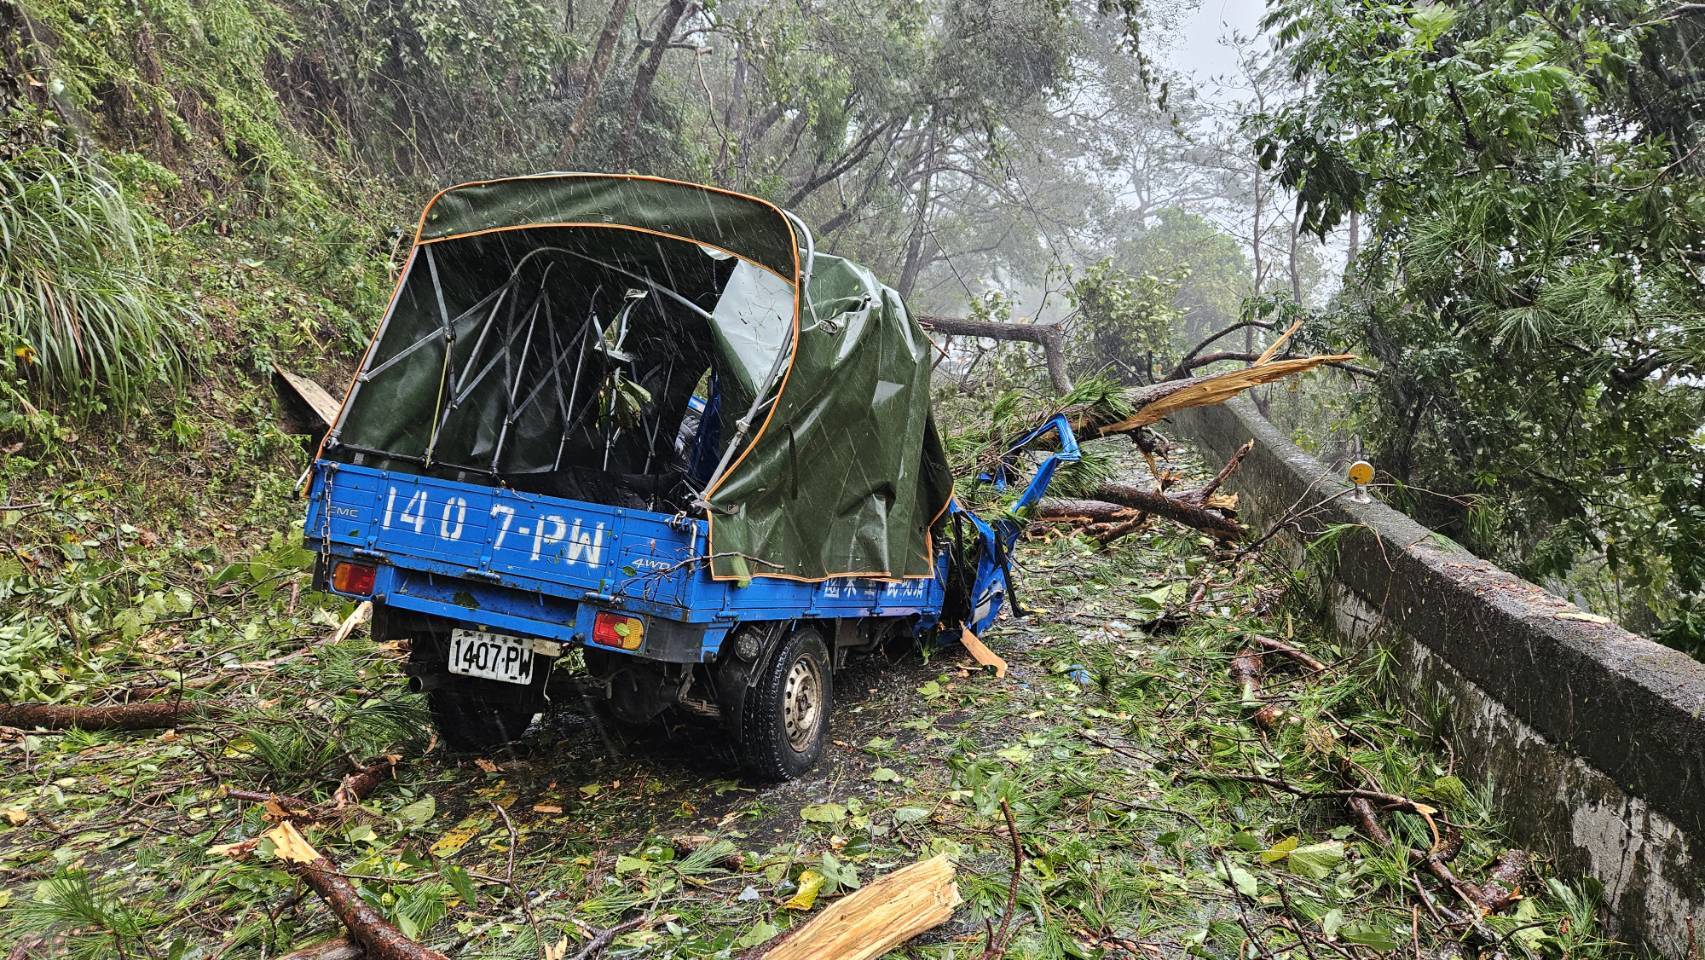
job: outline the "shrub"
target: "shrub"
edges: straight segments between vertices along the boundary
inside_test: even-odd
[[[193,315],[179,295],[157,277],[151,248],[161,225],[123,191],[103,164],[87,157],[47,147],[33,147],[0,164],[0,331],[13,377],[24,382],[24,392],[40,399],[65,399],[84,409],[112,408],[121,413],[134,409],[149,386],[179,377],[185,365],[183,345]]]

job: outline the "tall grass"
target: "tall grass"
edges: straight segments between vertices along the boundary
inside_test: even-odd
[[[184,369],[184,344],[191,315],[182,298],[157,278],[152,245],[160,224],[124,192],[104,166],[90,158],[47,147],[33,147],[0,164],[0,341],[7,355],[4,359],[32,397],[69,400],[84,409],[109,408],[124,414],[137,406],[148,387],[178,377]]]

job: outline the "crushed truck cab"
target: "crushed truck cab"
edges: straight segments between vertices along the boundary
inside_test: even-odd
[[[958,507],[929,406],[930,344],[895,294],[860,266],[818,251],[800,220],[757,198],[656,178],[557,174],[460,185],[429,203],[396,292],[311,472],[305,532],[321,589],[374,602],[376,635],[408,642],[410,686],[424,692],[446,742],[479,750],[519,737],[549,700],[552,675],[568,657],[582,661],[612,719],[638,724],[676,706],[720,717],[745,767],[762,778],[793,778],[811,767],[824,747],[835,671],[849,656],[899,641],[987,628],[1012,590],[1005,555],[1018,531],[1012,519],[990,524]],[[1057,418],[1060,445],[1018,499],[1015,514],[1040,497],[1057,463],[1077,457],[1068,424]]]

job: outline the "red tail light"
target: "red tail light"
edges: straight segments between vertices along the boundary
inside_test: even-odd
[[[642,646],[644,635],[644,621],[639,618],[614,613],[600,612],[595,615],[592,641],[598,645],[627,650],[637,650]]]
[[[334,565],[331,579],[333,588],[342,593],[361,595],[372,595],[376,577],[376,567],[340,561]]]

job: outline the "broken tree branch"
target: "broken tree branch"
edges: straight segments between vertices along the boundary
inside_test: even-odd
[[[613,942],[617,936],[638,928],[646,922],[646,916],[640,916],[623,922],[599,932],[571,960],[592,960],[604,952]]]
[[[918,315],[914,318],[927,330],[950,336],[966,336],[1004,341],[1028,342],[1042,347],[1052,388],[1062,394],[1072,390],[1072,382],[1068,371],[1064,353],[1064,327],[1059,324],[1030,323],[1022,324],[971,320],[930,315]]]
[[[332,804],[335,810],[358,804],[383,780],[394,776],[396,765],[402,759],[400,754],[389,754],[346,775],[332,796]]]
[[[1122,415],[1111,414],[1105,404],[1082,404],[1058,411],[1066,415],[1080,441],[1133,433],[1183,409],[1220,404],[1251,388],[1299,374],[1330,363],[1354,359],[1351,353],[1282,359],[1269,359],[1246,368],[1158,383],[1125,391],[1124,399],[1130,412]]]
[[[1252,642],[1266,651],[1276,653],[1291,659],[1311,672],[1318,673],[1328,670],[1327,664],[1291,645],[1275,639],[1263,636],[1254,636]]]
[[[101,706],[83,706],[28,703],[0,705],[0,726],[62,730],[72,729],[91,730],[130,730],[171,728],[187,717],[214,712],[212,705],[180,700],[153,702],[135,702]]]
[[[1226,540],[1241,539],[1244,531],[1240,524],[1225,513],[1225,504],[1233,502],[1230,498],[1215,502],[1212,492],[1204,493],[1205,488],[1168,493],[1124,483],[1103,483],[1090,492],[1090,498],[1147,513],[1207,532]]]
[[[266,833],[265,837],[271,840],[280,862],[324,901],[349,931],[351,939],[363,948],[365,960],[448,960],[443,954],[424,946],[402,934],[361,897],[353,885],[338,872],[331,862],[313,848],[290,821],[286,820]],[[231,851],[246,854],[255,841],[248,841]]]
[[[1017,900],[1024,857],[1022,846],[1010,806],[1006,798],[1001,798],[1001,807],[1006,820],[1013,853],[1013,872],[1010,880],[1006,905],[998,933],[992,931],[981,960],[998,960],[1005,955],[1013,933],[1013,921],[1017,906]]]
[[[359,766],[341,780],[329,802],[314,803],[295,796],[226,787],[222,794],[235,800],[275,805],[279,810],[273,815],[308,821],[326,818],[347,812],[360,803],[381,783],[394,776],[396,766],[402,758],[398,753],[380,757],[371,763]]]

